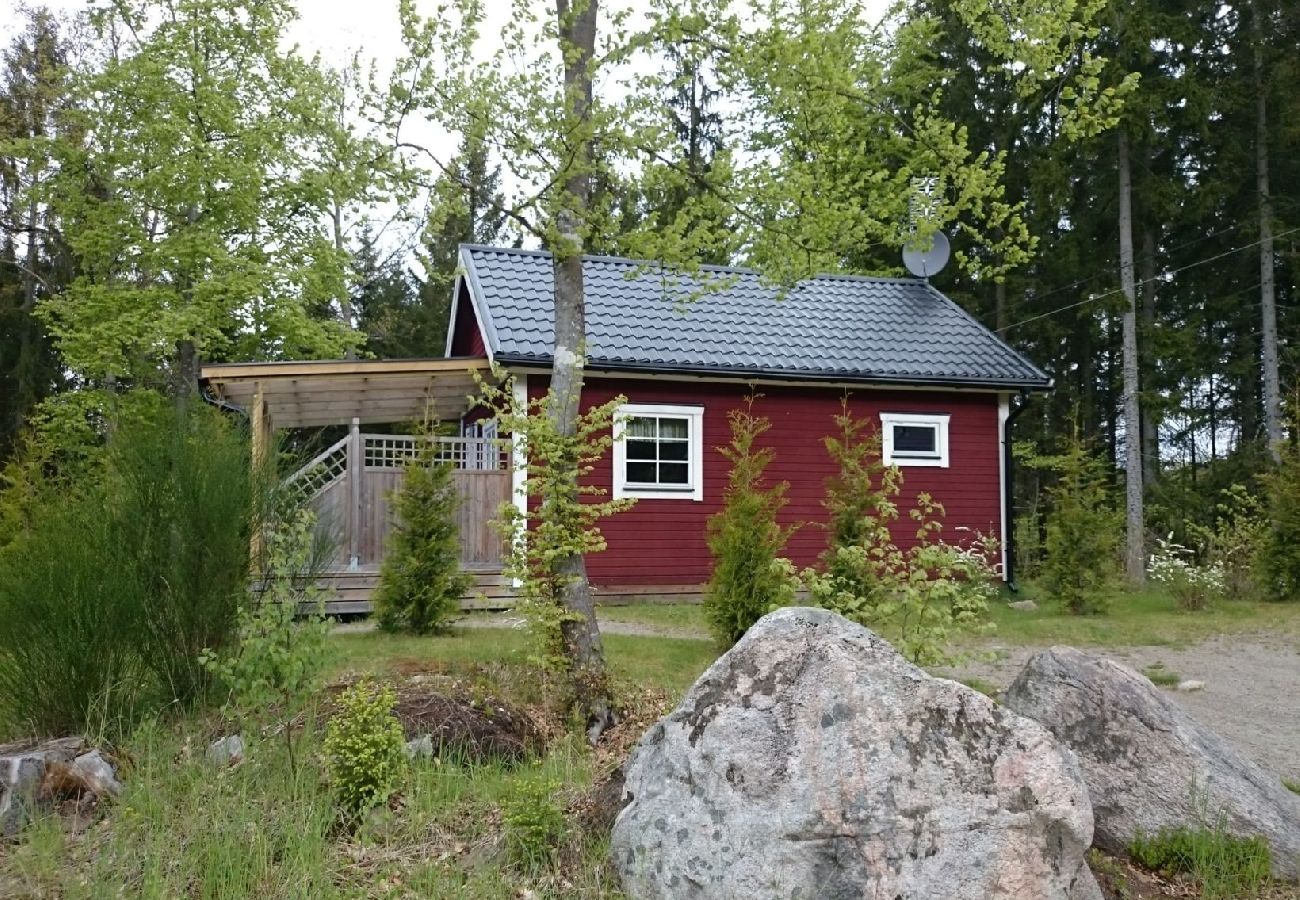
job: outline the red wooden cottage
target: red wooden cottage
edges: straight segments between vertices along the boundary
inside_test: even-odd
[[[1003,536],[1008,533],[1008,426],[1015,394],[1050,388],[1050,378],[923,280],[822,275],[783,293],[747,270],[708,267],[699,281],[643,262],[593,256],[584,260],[588,365],[582,400],[587,406],[626,396],[614,451],[592,475],[614,495],[640,498],[635,507],[602,523],[609,549],[587,560],[597,595],[612,598],[698,596],[712,564],[705,541],[706,520],[720,508],[729,465],[717,449],[729,442],[728,412],[756,392],[756,411],[773,421],[762,442],[776,450],[768,477],[789,482],[787,521],[821,522],[823,483],[834,470],[822,444],[846,394],[853,412],[880,423],[884,456],[904,471],[903,501],[925,490],[946,507],[945,535],[963,529]],[[431,404],[444,419],[461,417],[463,437],[445,440],[444,454],[457,463],[464,494],[461,519],[465,566],[478,572],[488,595],[509,593],[499,579],[499,544],[485,528],[495,504],[511,496],[509,462],[493,450],[494,424],[472,420],[467,369],[497,364],[515,376],[516,391],[536,398],[547,391],[552,341],[552,259],[544,252],[463,245],[445,360],[288,363],[208,367],[203,373],[213,395],[250,410],[255,421],[285,426],[351,423],[355,453],[322,454],[310,476],[318,505],[332,511],[349,537],[339,568],[355,582],[347,599],[361,601],[380,559],[389,514],[381,493],[392,488],[412,439],[360,432],[362,423],[416,418]],[[812,564],[825,545],[825,531],[805,526],[786,549],[797,565]],[[903,521],[896,537],[905,545],[914,529]]]

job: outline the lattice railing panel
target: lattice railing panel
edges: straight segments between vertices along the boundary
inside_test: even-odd
[[[344,437],[307,463],[286,479],[285,487],[296,494],[301,501],[309,501],[346,475],[349,437]]]
[[[501,470],[508,467],[508,455],[497,440],[482,438],[433,437],[435,461],[452,463],[456,469],[477,470]],[[417,456],[422,445],[430,439],[418,436],[366,434],[362,436],[364,443],[364,465],[368,470],[399,469]]]

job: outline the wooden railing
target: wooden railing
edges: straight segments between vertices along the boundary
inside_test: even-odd
[[[353,570],[379,565],[392,524],[390,497],[401,485],[406,467],[432,439],[434,459],[455,466],[454,484],[461,499],[457,515],[461,541],[461,561],[471,567],[500,566],[504,541],[491,525],[501,504],[510,499],[510,454],[500,441],[488,438],[435,437],[362,433],[355,422],[350,433],[300,467],[285,483],[316,510],[323,527],[334,531],[339,543],[338,567]]]

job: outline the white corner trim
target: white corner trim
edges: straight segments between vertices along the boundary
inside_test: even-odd
[[[633,498],[659,500],[684,500],[703,501],[703,407],[695,405],[657,404],[638,404],[628,403],[620,406],[615,412],[613,431],[613,475],[612,493],[614,498]],[[626,485],[626,444],[624,430],[627,419],[635,416],[669,416],[688,419],[688,440],[689,484],[676,488],[660,488]]]
[[[1007,557],[1009,542],[1007,532],[1009,524],[1007,516],[1009,486],[1007,482],[1007,454],[1008,448],[1006,444],[1007,432],[1006,426],[1010,413],[1010,405],[1009,394],[999,394],[998,419],[998,454],[1000,517],[999,535],[1001,570],[1001,578],[1005,581],[1007,577]]]
[[[880,416],[882,433],[882,455],[884,464],[902,467],[930,467],[949,468],[949,414],[923,413],[895,413],[881,412]],[[934,428],[936,432],[936,453],[932,456],[895,456],[893,448],[893,427],[898,425],[928,427]]]
[[[526,539],[526,531],[528,504],[526,488],[527,470],[527,462],[522,441],[518,435],[511,435],[511,494],[512,500],[522,519],[525,529],[525,533],[520,539]],[[516,410],[526,413],[528,409],[528,374],[513,374],[512,399]],[[511,585],[516,588],[522,587],[522,580],[514,578]]]

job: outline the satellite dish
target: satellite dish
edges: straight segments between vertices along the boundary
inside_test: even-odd
[[[929,239],[910,238],[904,246],[902,257],[905,267],[914,276],[925,279],[937,274],[944,268],[950,257],[950,243],[942,231],[935,231]]]

